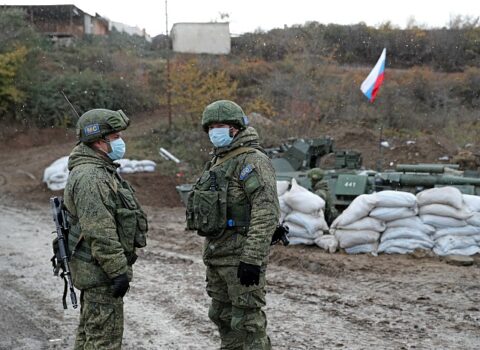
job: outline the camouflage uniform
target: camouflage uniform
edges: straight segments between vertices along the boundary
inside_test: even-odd
[[[132,266],[136,259],[135,248],[145,246],[146,242],[147,223],[146,216],[135,197],[133,190],[127,182],[120,178],[116,171],[118,166],[108,157],[98,152],[84,143],[80,143],[71,152],[68,166],[70,173],[64,193],[64,203],[69,214],[70,232],[68,238],[68,245],[72,255],[70,264],[74,286],[81,291],[81,315],[74,349],[120,349],[123,335],[123,297],[115,298],[112,293],[112,281],[119,276],[124,275],[128,276],[128,281],[132,280]],[[78,124],[86,121],[83,115]]]
[[[190,229],[197,229],[199,234],[206,237],[203,252],[203,259],[206,266],[207,293],[213,299],[209,310],[209,317],[218,327],[221,339],[221,349],[271,349],[270,340],[266,333],[267,320],[262,308],[266,304],[265,295],[265,273],[271,239],[279,219],[279,207],[277,195],[275,174],[270,159],[261,151],[257,132],[251,127],[243,127],[228,147],[215,148],[215,157],[207,164],[204,172],[197,182],[189,198],[187,209],[187,223]],[[240,262],[260,267],[259,283],[248,286],[242,285],[237,275]],[[216,196],[218,192],[218,198],[209,202],[207,197]]]
[[[313,192],[322,198],[325,202],[325,219],[330,225],[338,215],[338,211],[333,204],[333,199],[331,195],[329,190],[328,183],[324,178],[324,171],[319,168],[312,168],[308,173],[308,177],[310,178]]]

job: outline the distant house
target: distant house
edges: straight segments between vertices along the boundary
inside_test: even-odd
[[[110,21],[110,30],[114,29],[120,32],[123,32],[133,36],[134,35],[136,35],[144,38],[147,42],[152,42],[152,38],[146,33],[145,29],[142,29],[136,26],[135,27],[118,22]]]
[[[85,12],[73,5],[7,5],[2,5],[1,8],[18,8],[24,11],[28,20],[35,26],[38,31],[47,35],[55,39],[69,38],[76,37],[81,37],[86,34],[101,35],[107,35],[109,32],[109,21],[97,14],[93,16]]]
[[[229,54],[231,49],[231,42],[228,22],[220,23],[216,22],[210,23],[175,23],[172,28],[171,32],[173,51],[185,53],[194,53],[198,54],[202,53],[213,54]]]

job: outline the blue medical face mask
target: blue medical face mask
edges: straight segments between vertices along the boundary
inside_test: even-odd
[[[216,147],[224,147],[230,145],[233,139],[233,138],[230,134],[230,128],[226,127],[222,127],[224,128],[214,128],[209,130],[209,137],[212,144]]]
[[[114,140],[109,142],[112,150],[111,152],[107,154],[110,159],[115,160],[122,159],[126,151],[126,145],[124,141],[120,138]]]

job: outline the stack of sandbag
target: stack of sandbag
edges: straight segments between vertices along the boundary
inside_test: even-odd
[[[56,191],[61,190],[65,188],[68,177],[69,172],[68,167],[68,162],[69,156],[64,156],[54,162],[44,170],[43,178],[43,182],[45,182],[50,190]]]
[[[475,238],[480,236],[480,220],[476,220],[471,208],[464,202],[464,197],[458,189],[454,187],[442,187],[440,188],[434,188],[423,191],[417,194],[417,200],[419,207],[419,215],[421,219],[425,224],[433,226],[435,230],[432,236],[434,243],[433,249],[434,253],[441,256],[452,255],[472,255],[478,253],[480,249]],[[475,206],[472,200],[471,206]]]
[[[434,244],[431,236],[434,232],[434,228],[423,223],[418,216],[418,208],[416,196],[412,193],[399,191],[383,191],[377,193],[377,206],[369,215],[385,222],[386,228],[380,237],[380,242],[377,253],[400,254],[404,254],[411,253],[417,249],[431,250]]]
[[[377,194],[364,194],[355,198],[349,206],[344,210],[342,214],[335,219],[331,226],[330,231],[338,241],[338,245],[345,250],[348,254],[369,253],[375,254],[378,246],[378,240],[381,232],[385,230],[385,224],[382,220],[368,216],[378,204]]]
[[[277,193],[279,201],[280,209],[280,218],[279,220],[281,224],[284,220],[287,214],[291,212],[291,208],[286,205],[283,195],[289,190],[290,186],[290,182],[288,181],[277,181]]]
[[[287,186],[282,183],[276,185],[280,195],[279,199],[281,214],[281,221],[289,227],[289,232],[288,236],[291,244],[307,244],[311,245],[315,243],[315,239],[321,236],[323,232],[328,230],[328,226],[325,220],[323,211],[325,204],[324,200],[320,197],[297,184],[296,180],[292,178],[291,185]]]
[[[126,159],[122,159],[114,161],[121,166],[116,170],[120,173],[124,173],[149,172],[154,172],[156,167],[156,162],[149,160],[135,160]]]

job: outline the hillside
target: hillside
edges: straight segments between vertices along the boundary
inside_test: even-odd
[[[168,51],[164,37],[156,38],[151,45],[142,38],[115,32],[106,37],[85,36],[69,46],[54,45],[34,30],[18,12],[2,10],[0,14],[0,119],[0,139],[8,139],[19,130],[51,128],[71,131],[77,119],[60,92],[64,92],[79,113],[97,107],[124,110],[137,125],[141,124],[140,132],[133,131],[129,146],[129,157],[160,160],[157,151],[159,145],[168,149],[189,165],[179,170],[170,164],[161,165],[160,169],[165,175],[172,176],[180,172],[192,178],[208,155],[204,151],[200,157],[190,152],[191,148],[206,150],[209,146],[199,122],[203,108],[214,99],[227,98],[237,101],[247,114],[258,113],[269,122],[258,126],[266,146],[278,145],[290,138],[329,135],[336,138],[337,147],[358,149],[363,152],[366,166],[373,167],[378,156],[379,129],[383,130],[382,136],[392,147],[383,150],[385,167],[399,162],[436,161],[441,157],[452,156],[465,147],[475,153],[480,129],[477,120],[480,107],[480,50],[477,44],[480,39],[480,28],[477,21],[459,18],[448,28],[425,29],[413,26],[402,31],[386,23],[375,29],[361,24],[349,26],[325,25],[313,22],[304,25],[264,32],[248,33],[232,39],[232,54],[224,56],[174,54]],[[386,79],[374,104],[368,103],[358,88],[376,60],[383,47],[387,48]],[[168,121],[166,70],[169,56],[172,119]]]

